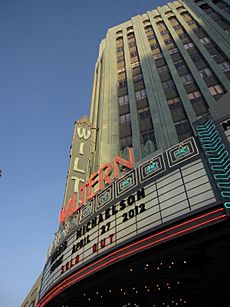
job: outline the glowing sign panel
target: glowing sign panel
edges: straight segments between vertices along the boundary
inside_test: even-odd
[[[182,146],[175,146],[165,154],[158,155],[145,162],[136,169],[131,170],[125,175],[111,184],[79,209],[67,223],[76,223],[75,228],[66,227],[64,222],[63,227],[66,231],[67,237],[63,239],[48,260],[44,270],[42,287],[41,288],[41,297],[56,283],[62,278],[73,272],[93,259],[95,259],[108,251],[115,249],[118,244],[125,244],[128,239],[134,239],[146,232],[151,232],[159,228],[167,222],[183,217],[188,214],[190,215],[198,209],[217,204],[217,200],[215,195],[203,162],[197,151],[193,151],[193,156],[191,150],[195,144],[194,139],[190,139]],[[168,161],[169,154],[173,157],[176,166],[172,168],[172,160]],[[183,164],[181,163],[195,157],[197,158]]]

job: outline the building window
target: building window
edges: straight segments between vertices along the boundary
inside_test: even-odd
[[[124,72],[125,72],[125,68],[123,67],[119,67],[121,68],[117,68],[118,75],[119,74],[120,74]]]
[[[199,91],[193,91],[195,92],[188,93],[187,96],[190,101],[192,101],[193,100],[201,97],[201,92]]]
[[[158,49],[160,47],[158,43],[154,43],[156,44],[151,44],[150,46],[151,50]]]
[[[179,24],[177,24],[173,26],[174,30],[177,30],[182,29],[182,26]]]
[[[187,12],[182,12],[181,15],[184,19],[190,19],[188,20],[192,19],[190,14]]]
[[[174,105],[181,102],[181,101],[180,97],[174,97],[176,98],[168,99],[167,101],[168,105]]]
[[[188,134],[189,133],[190,135],[192,131],[191,126],[188,120],[183,120],[183,121],[175,123],[175,127],[178,135],[180,136]]]
[[[137,62],[131,63],[131,67],[133,68],[138,67],[140,66],[140,62],[139,61]]]
[[[195,53],[191,55],[190,55],[193,61],[193,62],[197,62],[202,60],[202,58],[200,54],[199,53]]]
[[[127,123],[131,121],[130,113],[125,113],[127,114],[120,115],[120,124],[122,125]]]
[[[118,37],[116,40],[117,45],[118,44],[123,43],[123,37]]]
[[[160,33],[162,36],[169,33],[169,31],[167,30],[163,30],[161,31],[160,32]]]
[[[145,32],[148,33],[148,32],[152,32],[153,30],[152,26],[146,26],[145,28]]]
[[[168,51],[170,55],[174,54],[179,52],[178,48],[171,48],[173,49],[169,49]]]
[[[149,26],[150,20],[148,19],[146,20],[144,20],[143,23],[144,25],[148,24]]]
[[[180,68],[185,67],[186,66],[186,62],[185,64],[184,60],[179,60],[175,62],[174,63],[174,64],[177,69]]]
[[[212,57],[216,57],[218,54],[218,50],[214,47],[207,49],[209,53],[211,56]]]
[[[170,71],[169,70],[167,65],[162,65],[164,66],[161,66],[157,68],[158,72],[159,73],[166,72]]]
[[[138,110],[138,114],[140,119],[145,119],[151,117],[151,113],[150,112],[149,107],[144,107],[146,108],[142,108]]]
[[[209,87],[209,90],[212,95],[213,96],[214,96],[224,93],[224,91],[223,87],[219,84],[214,86]]]
[[[155,144],[155,138],[154,131],[155,130],[151,129],[146,131],[142,133],[141,132],[142,142],[144,144],[149,140],[153,141]]]
[[[131,26],[126,29],[128,31],[133,30],[133,27]]]
[[[222,71],[229,71],[230,70],[230,66],[229,62],[225,61],[221,63],[218,63],[218,65]]]
[[[125,79],[123,80],[119,80],[118,83],[118,87],[120,88],[127,87],[127,80]]]
[[[117,52],[120,52],[124,50],[124,47],[122,46],[118,47],[117,48]]]
[[[200,70],[199,71],[202,78],[212,76],[213,74],[212,70],[210,68],[206,67],[207,68],[204,68]]]
[[[128,99],[128,95],[124,95],[119,97],[118,96],[118,100],[119,106],[120,106],[128,104],[129,100]]]
[[[163,58],[163,53],[160,52],[160,53],[153,55],[154,60],[160,59]]]
[[[138,54],[137,50],[132,51],[130,53],[130,57],[132,58],[138,56]]]
[[[143,75],[141,74],[136,74],[138,75],[134,75],[133,78],[133,82],[136,82],[143,81]]]
[[[120,139],[121,147],[123,149],[126,147],[132,147],[132,136],[130,135],[131,136],[127,136]]]
[[[193,82],[194,82],[194,80],[191,74],[190,73],[185,75],[180,76],[181,80],[182,80],[183,84],[189,84]]]
[[[171,79],[169,80],[165,80],[167,81],[162,82],[162,87],[165,89],[170,89],[175,88],[175,85],[173,80]]]
[[[178,34],[178,36],[181,40],[189,37],[187,35],[185,32],[181,32],[183,33]]]
[[[170,17],[169,20],[171,24],[178,24],[178,21],[176,17]]]
[[[191,41],[190,43],[184,44],[184,48],[186,49],[190,49],[190,48],[194,47],[194,45]]]
[[[147,94],[145,89],[143,89],[135,92],[135,96],[137,101],[142,99],[148,96],[147,95]]]
[[[129,48],[135,47],[136,45],[136,41],[133,41],[128,43]]]
[[[207,37],[200,38],[200,42],[204,45],[210,43],[210,39],[206,36]]]
[[[195,20],[191,19],[192,20],[188,20],[187,23],[189,25],[196,24]]]
[[[127,35],[128,39],[128,40],[134,38],[135,38],[135,37],[134,33],[130,33]]]
[[[157,37],[153,34],[152,34],[148,36],[147,37],[147,38],[149,41],[155,39]]]
[[[124,61],[124,56],[121,56],[117,57],[117,63],[119,63]]]
[[[159,21],[161,22],[157,22],[157,27],[158,25],[159,30],[163,30],[167,28],[166,27],[163,21]]]
[[[174,42],[173,41],[171,38],[168,38],[164,40],[165,44],[168,45]]]

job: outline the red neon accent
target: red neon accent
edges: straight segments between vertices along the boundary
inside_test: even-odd
[[[103,190],[105,188],[104,183],[108,184],[107,185],[111,184],[112,180],[111,182],[110,176],[112,169],[110,163],[105,163],[102,168],[98,171],[99,177],[99,184],[100,190]]]
[[[80,188],[80,200],[79,204],[78,209],[86,202],[85,196],[86,192],[85,191],[85,187],[87,187],[88,183],[88,181],[85,182],[85,184],[84,182]]]
[[[65,220],[66,218],[70,216],[77,210],[76,205],[77,198],[77,194],[75,191],[72,198],[69,198],[68,203],[66,207],[62,209],[59,215],[59,223],[62,224]]]
[[[67,216],[70,216],[76,211],[75,204],[76,206],[77,194],[75,191],[72,199],[71,197],[68,202],[67,209],[66,207]]]
[[[94,175],[93,173],[89,179],[88,178],[87,194],[87,200],[89,200],[94,197],[97,192],[99,191],[100,187],[99,187],[93,191],[91,191],[91,188],[95,186],[98,182],[99,185],[99,180],[98,173],[94,173]]]
[[[109,185],[112,181],[110,177],[112,171],[112,167],[109,163],[105,163],[101,168],[88,179],[85,183],[81,185],[80,190],[79,204],[75,207],[76,202],[77,198],[77,193],[74,193],[73,198],[68,199],[68,204],[62,209],[59,215],[59,223],[61,224],[70,216],[75,212],[80,209],[83,204],[88,200],[94,197],[96,193],[105,188],[105,184]],[[122,164],[128,168],[133,168],[133,158],[132,149],[130,148],[128,149],[129,155],[129,161],[125,160],[118,156],[115,157],[113,162],[114,168],[114,178],[118,179],[118,163]],[[94,187],[98,182],[98,188],[92,191],[92,187]]]
[[[217,217],[199,224],[192,226],[186,229],[173,234],[168,236],[152,242],[140,247],[130,251],[124,254],[110,260],[89,271],[70,282],[65,284],[62,288],[63,289],[67,288],[70,285],[74,282],[75,282],[82,279],[82,278],[87,276],[94,272],[94,271],[98,271],[98,269],[102,268],[108,264],[116,261],[125,257],[127,257],[126,256],[146,248],[162,241],[168,240],[167,239],[178,235],[179,234],[180,234],[204,225],[219,219],[225,217],[226,217],[226,215],[222,215],[222,216]]]
[[[65,280],[51,291],[49,294],[50,294],[59,286],[60,286],[69,279],[82,272],[100,262],[106,259],[112,255],[114,255],[123,250],[125,250],[129,248],[147,240],[161,234],[179,227],[187,224],[194,221],[198,220],[202,218],[224,210],[225,209],[222,208],[218,209],[202,215],[200,216],[187,221],[174,226],[170,228],[155,234],[131,244],[130,245],[120,249],[119,250],[112,253],[86,267],[81,270],[82,271],[77,272],[73,275]],[[221,217],[226,217],[226,215],[222,215]]]
[[[198,220],[202,219],[202,218],[225,210],[222,208],[220,208],[187,221],[174,226],[143,239],[129,245],[114,252],[113,252],[106,256],[91,264],[79,271],[67,278],[54,288],[38,303],[37,307],[42,307],[55,296],[66,288],[70,285],[87,276],[92,273],[109,264],[125,257],[131,254],[151,246],[155,244],[166,240],[199,227],[220,219],[227,217],[226,213],[224,214],[193,226],[191,226],[183,230],[179,231],[160,239],[154,241],[137,248],[126,253],[122,255],[119,255],[115,258],[111,259],[87,272],[78,277],[77,276],[82,272],[110,257],[119,253],[120,252],[125,250],[140,243],[155,237],[159,235],[192,222]],[[67,281],[71,279],[70,283]],[[74,276],[76,278],[73,280]]]
[[[165,230],[153,235],[141,240],[123,248],[119,249],[119,250],[112,253],[84,268],[80,271],[69,277],[57,286],[41,300],[41,302],[47,297],[48,299],[49,295],[51,295],[54,290],[60,288],[65,290],[66,286],[61,287],[61,285],[65,283],[70,279],[71,279],[75,276],[91,267],[100,262],[113,255],[115,255],[120,252],[120,251],[125,250],[140,243],[150,239],[158,235],[166,232],[179,227],[187,224],[193,221],[195,221],[207,216],[211,215],[217,212],[224,211],[224,210],[225,209],[221,208],[202,215],[177,225]],[[195,228],[201,225],[223,217],[226,217],[226,214],[225,214],[218,217],[210,220],[194,226],[182,231],[182,232],[186,231],[191,228]],[[54,292],[51,298],[61,291],[57,290],[58,291]],[[90,271],[90,272],[95,270],[106,264],[102,264],[104,265],[99,266]],[[112,259],[105,263],[107,264],[116,260]],[[88,275],[88,273],[85,273],[82,277],[86,276],[84,275]],[[41,307],[44,305],[37,305]],[[119,257],[115,258],[119,260]],[[160,239],[163,240],[164,238]],[[75,279],[74,282],[76,281]]]
[[[65,221],[66,217],[66,213],[64,209],[63,208],[59,214],[59,224],[61,224]]]
[[[117,155],[114,159],[114,178],[118,179],[119,178],[118,173],[118,165],[117,167],[118,163],[119,163],[123,165],[128,168],[132,169],[133,167],[133,152],[131,148],[128,148],[129,157],[129,161],[126,160],[118,156]]]

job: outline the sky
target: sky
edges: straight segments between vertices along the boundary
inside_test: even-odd
[[[138,0],[29,0],[0,0],[0,168],[2,172],[0,179],[0,224],[1,228],[0,261],[1,270],[0,277],[0,307],[19,307],[44,267],[48,248],[58,227],[58,215],[62,205],[65,184],[69,161],[69,149],[72,139],[74,121],[89,112],[94,69],[98,53],[99,42],[105,37],[107,29],[128,20],[133,16],[146,12],[166,3],[168,1]]]

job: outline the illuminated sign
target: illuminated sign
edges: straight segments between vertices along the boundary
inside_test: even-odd
[[[83,183],[78,191],[81,193],[74,192],[73,197],[69,198],[68,203],[62,210],[60,214],[59,223],[63,223],[67,217],[69,217],[83,206],[84,203],[94,197],[99,191],[104,190],[105,186],[111,184],[113,176],[116,180],[119,176],[119,164],[127,168],[131,169],[133,168],[133,164],[132,149],[130,148],[128,149],[129,155],[129,161],[125,160],[118,156],[115,157],[112,165],[109,163],[104,164],[99,170],[99,171],[91,175],[89,179]],[[122,182],[121,188],[125,190],[131,183],[132,178],[126,178],[127,182]]]
[[[79,120],[75,122],[74,132],[73,139],[70,151],[70,162],[69,167],[64,198],[64,202],[62,210],[60,216],[60,222],[64,222],[64,220],[74,212],[76,203],[78,199],[78,195],[81,188],[85,183],[88,176],[88,164],[90,151],[91,141],[91,129],[89,121],[87,117],[84,117]]]
[[[117,249],[108,253],[104,256],[97,260],[81,268],[69,276],[64,277],[61,282],[55,285],[44,295],[43,295],[38,304],[37,307],[43,307],[56,296],[62,292],[65,289],[98,271],[109,266],[110,265],[124,259],[128,256],[134,255],[139,252],[181,236],[214,224],[225,221],[227,218],[226,214],[223,208],[218,208],[205,213],[199,215],[195,217],[190,217],[185,221],[177,223],[173,226],[168,226],[163,230],[157,231],[143,238],[137,240],[133,243],[129,243],[125,246]]]
[[[137,168],[131,170],[122,177],[112,182],[83,205],[60,228],[65,234],[60,241],[56,242],[57,246],[51,253],[44,270],[41,291],[41,298],[47,293],[51,287],[67,276],[98,257],[110,251],[116,250],[117,246],[123,245],[129,240],[133,240],[144,234],[157,230],[167,223],[188,216],[208,206],[215,206],[219,201],[214,193],[213,184],[210,180],[202,156],[199,152],[194,138],[190,138],[180,144],[169,149],[165,153],[159,154],[146,161]]]
[[[212,173],[218,187],[221,191],[221,195],[224,203],[225,208],[230,216],[230,181],[229,183],[230,177],[230,160],[229,145],[228,143],[224,144],[224,141],[222,136],[218,130],[215,123],[212,119],[210,119],[200,124],[197,122],[196,129],[198,133],[198,138],[205,153],[208,157],[208,163],[210,164]]]

